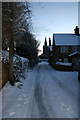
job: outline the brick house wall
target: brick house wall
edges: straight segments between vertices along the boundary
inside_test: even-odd
[[[61,62],[65,62],[64,59],[68,59],[68,56],[73,53],[73,47],[77,47],[77,51],[80,47],[80,46],[55,46],[55,50],[54,48],[53,53],[54,62],[61,61]],[[61,47],[68,47],[68,52],[65,53],[61,52]],[[68,60],[67,62],[72,62],[72,60],[70,61]],[[76,52],[75,50],[74,52]]]

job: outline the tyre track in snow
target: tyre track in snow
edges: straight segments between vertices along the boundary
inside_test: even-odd
[[[50,101],[51,98],[49,96],[46,90],[47,90],[47,81],[45,80],[49,79],[47,77],[47,71],[48,73],[47,66],[45,65],[39,65],[37,70],[37,74],[35,82],[34,99],[33,97],[33,99],[31,117],[34,118],[57,118],[55,112],[54,105],[52,108],[52,105]],[[36,108],[36,112],[35,110]]]
[[[42,118],[49,118],[49,115],[45,105],[44,102],[42,95],[42,90],[40,84],[39,85],[40,80],[41,79],[39,79],[41,74],[39,73],[40,69],[40,67],[39,65],[37,72],[37,74],[35,84],[34,96],[33,101],[32,108],[31,117],[34,118],[38,117],[39,119],[39,117]],[[37,111],[35,109],[35,107],[37,104],[38,114]],[[35,105],[35,103],[36,103],[36,104]]]

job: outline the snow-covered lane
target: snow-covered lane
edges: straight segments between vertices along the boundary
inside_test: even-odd
[[[23,83],[23,85],[21,89],[7,85],[9,86],[4,87],[3,92],[3,110],[2,115],[3,113],[3,118],[77,118],[78,116],[78,82],[77,78],[78,76],[77,72],[64,72],[56,71],[45,62],[37,65],[33,70],[28,73],[28,77],[27,75],[26,78]]]

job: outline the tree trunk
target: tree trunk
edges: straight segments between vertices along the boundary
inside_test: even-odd
[[[12,38],[9,42],[9,80],[11,85],[15,85],[14,84],[13,71],[13,56],[14,52],[13,54],[14,50],[14,46],[13,37]]]
[[[11,11],[12,11],[10,15],[12,20],[10,24],[11,25],[9,30],[10,34],[9,43],[9,81],[11,85],[14,85],[14,81],[13,72],[13,62],[14,48],[14,3],[11,2],[10,5]]]

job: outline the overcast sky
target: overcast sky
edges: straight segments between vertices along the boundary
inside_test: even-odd
[[[74,33],[74,29],[77,24],[78,26],[78,2],[31,2],[31,8],[33,16],[32,17],[33,31],[36,36],[36,37],[41,43],[40,47],[38,47],[42,50],[43,48],[43,46],[44,42],[46,36],[47,38],[47,42],[50,36],[52,40],[53,33]]]

